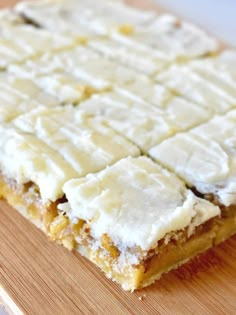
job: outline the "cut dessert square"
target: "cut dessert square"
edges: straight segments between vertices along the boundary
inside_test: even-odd
[[[235,98],[236,98],[236,52],[230,51],[224,51],[223,53],[218,55],[214,58],[207,58],[203,60],[197,60],[191,61],[188,65],[190,69],[216,86],[219,89]]]
[[[0,122],[9,121],[13,119],[19,115],[27,112],[32,109],[36,108],[38,106],[47,106],[45,107],[57,106],[59,102],[57,98],[50,95],[38,87],[33,81],[26,79],[10,75],[4,72],[2,72],[0,76]]]
[[[106,1],[104,5],[98,5],[95,11],[93,7],[93,3],[88,9],[86,4],[84,10],[76,7],[68,11],[68,15],[70,15],[70,21],[74,21],[75,24],[84,25],[94,31],[94,33],[102,35],[109,35],[112,30],[121,29],[127,25],[130,24],[135,26],[144,27],[150,23],[157,15],[153,12],[148,12],[139,10],[125,5],[121,3]],[[77,5],[78,1],[73,1]]]
[[[42,28],[49,30],[50,32],[62,34],[71,36],[76,37],[79,35],[85,36],[87,38],[94,37],[94,31],[90,28],[84,25],[79,24],[77,20],[73,21],[69,19],[75,15],[70,13],[69,14],[69,18],[67,11],[60,0],[54,1],[50,0],[48,1],[35,1],[19,2],[15,8],[15,11],[27,20],[37,25]],[[57,26],[55,29],[55,24]],[[44,17],[47,16],[47,18]]]
[[[96,174],[90,174],[84,178],[71,180],[64,184],[63,190],[68,201],[57,206],[62,211],[50,225],[50,234],[52,238],[62,242],[65,237],[73,236],[74,246],[80,253],[88,258],[101,268],[108,277],[122,285],[125,290],[133,290],[147,286],[164,273],[178,266],[195,255],[212,246],[219,231],[221,222],[223,225],[225,220],[221,220],[219,207],[194,195],[179,178],[146,157],[124,159]]]
[[[191,24],[186,21],[181,20],[177,17],[173,15],[167,14],[163,14],[157,18],[148,26],[147,30],[151,35],[151,33],[156,34],[158,40],[155,47],[159,45],[167,52],[172,47],[178,51],[178,57],[196,57],[218,52],[219,46],[218,41],[214,38],[210,36],[203,30],[199,28],[195,25]],[[148,37],[148,39],[152,45],[151,37]]]
[[[88,98],[95,93],[98,93],[104,90],[97,89],[93,85],[82,79],[78,78],[70,73],[59,72],[55,72],[48,75],[35,76],[35,80],[40,88],[41,88],[51,95],[58,98],[59,102],[62,104],[71,104],[76,105],[80,102]]]
[[[228,225],[223,224],[216,239],[216,243],[229,237],[236,232],[236,168],[235,143],[236,135],[235,131],[236,121],[236,111],[234,110],[222,116],[217,116],[208,122],[186,133],[181,133],[163,142],[149,151],[150,156],[170,169],[180,176],[188,185],[194,191],[199,195],[217,205],[221,208],[222,213],[222,217]]]
[[[52,75],[56,73],[64,74],[65,73],[76,78],[79,82],[83,82],[97,90],[103,90],[110,89],[116,85],[127,84],[139,78],[144,77],[136,71],[130,68],[128,68],[113,61],[106,59],[100,55],[85,46],[81,45],[71,50],[65,51],[55,54],[46,54],[37,59],[32,59],[21,65],[13,65],[8,69],[11,73],[23,75],[27,77],[34,78]]]
[[[86,112],[102,118],[109,126],[134,143],[146,154],[150,148],[176,133],[198,125],[207,120],[211,117],[211,112],[200,108],[194,104],[185,100],[175,96],[170,93],[159,93],[159,91],[163,91],[162,87],[153,84],[149,89],[154,93],[157,92],[157,96],[153,94],[153,99],[160,99],[160,102],[156,102],[156,106],[151,104],[151,102],[142,100],[141,96],[146,93],[141,90],[146,88],[140,79],[137,84],[132,86],[134,91],[140,85],[140,93],[137,91],[136,98],[128,93],[120,93],[119,90],[96,95],[85,101],[80,104],[80,109]],[[167,101],[166,95],[170,96]],[[129,91],[129,84],[126,89]],[[139,93],[141,98],[138,98]],[[152,97],[150,93],[150,100]]]
[[[235,84],[236,76],[236,51],[234,50],[226,50],[221,53],[221,54],[216,56],[215,58],[210,61],[210,58],[209,60],[211,64],[215,67],[216,71],[219,71],[225,79],[228,78],[232,84],[232,81],[230,80],[234,80],[234,84]]]
[[[168,118],[164,116],[160,110],[141,102],[137,102],[127,98],[114,92],[99,95],[95,95],[88,100],[81,103],[79,108],[88,113],[102,118],[103,121],[122,135],[137,145],[143,151],[147,151],[155,144],[156,144],[175,133],[175,130]]]
[[[114,90],[135,101],[142,101],[148,103],[153,106],[159,108],[163,109],[168,107],[168,104],[176,95],[166,87],[160,84],[155,82],[151,79],[147,77],[143,78],[139,78],[133,82],[127,85],[121,85]]]
[[[137,102],[144,102],[154,107],[162,110],[177,127],[178,130],[188,129],[203,122],[208,119],[214,114],[214,110],[210,108],[200,106],[196,103],[190,101],[171,92],[169,89],[162,85],[158,84],[147,78],[139,78],[131,83],[125,85],[121,85],[114,90],[119,93]]]
[[[166,140],[159,145],[148,151],[153,158],[172,170],[184,179],[190,187],[197,190],[200,194],[216,203],[226,207],[235,206],[236,202],[236,156],[235,152],[236,144],[236,109],[222,116],[217,116],[213,118],[208,122],[186,133],[181,133],[173,137]]]
[[[37,56],[41,54],[46,51],[58,51],[72,46],[76,43],[72,38],[68,38],[68,37],[51,33],[46,30],[36,28],[30,25],[0,25],[1,30],[0,39],[1,48],[0,57],[0,68],[4,69],[8,67],[11,63],[23,62],[27,58]]]
[[[51,74],[57,72],[61,72],[66,73],[71,72],[72,69],[77,66],[77,67],[83,63],[89,60],[94,60],[98,61],[101,57],[98,53],[92,50],[87,47],[86,42],[85,42],[72,48],[67,49],[59,52],[50,52],[46,51],[45,53],[40,56],[36,58],[29,58],[21,65],[16,65],[12,64],[9,68],[10,71],[17,71],[28,76],[35,76]]]
[[[84,176],[88,173],[96,172],[124,157],[131,156],[138,156],[139,152],[138,148],[131,144],[97,119],[91,117],[71,106],[64,107],[42,108],[35,109],[24,115],[18,117],[10,123],[2,123],[0,126],[0,168],[2,180],[0,195],[5,198],[18,210],[23,209],[27,210],[27,205],[34,210],[34,215],[36,215],[35,208],[39,207],[44,213],[50,214],[52,205],[59,199],[63,197],[62,185],[69,179]],[[38,216],[41,216],[40,210]]]
[[[21,100],[32,100],[40,104],[43,104],[47,106],[54,106],[58,104],[58,99],[50,95],[37,86],[35,82],[32,80],[28,79],[18,76],[11,75],[11,74],[6,72],[2,72],[0,75],[0,83],[1,91],[3,94],[5,88],[9,93],[9,98],[11,93],[15,93]]]
[[[34,84],[46,94],[50,95],[52,98],[56,98],[60,104],[73,104],[75,105],[84,100],[90,97],[94,93],[103,91],[103,89],[97,89],[93,86],[84,80],[80,79],[69,73],[56,71],[49,74],[31,74],[27,72],[28,67],[24,65],[25,66],[20,67],[16,67],[10,72],[15,76],[21,77],[30,81],[34,82]]]
[[[79,78],[72,74],[72,69],[79,66],[79,65],[87,60],[94,59],[98,61],[100,56],[83,45],[79,45],[74,48],[56,53],[48,53],[44,54],[38,58],[29,59],[20,65],[14,65],[9,66],[9,72],[17,76],[22,76],[34,81],[37,85],[48,93],[58,98],[59,102],[63,104],[71,103],[75,104],[89,97],[96,92],[102,91],[104,89],[95,89],[93,82],[90,85],[86,80]]]
[[[165,71],[157,75],[157,81],[163,84],[171,90],[196,103],[206,108],[210,108],[214,113],[224,113],[236,106],[236,84],[232,73],[236,74],[234,63],[236,61],[229,59],[225,65],[221,58],[217,57],[218,58],[212,58],[193,61],[183,65],[174,65]],[[230,70],[229,62],[232,66],[232,70]]]
[[[108,89],[116,85],[123,84],[127,84],[134,81],[137,76],[138,76],[137,72],[133,70],[109,60],[100,57],[99,59],[88,59],[80,64],[74,64],[74,67],[71,67],[70,71],[79,79],[83,80],[92,85],[97,89]]]
[[[176,17],[168,14],[159,15],[151,24],[143,28],[138,27],[127,33],[116,31],[111,34],[113,38],[121,43],[125,43],[130,45],[130,47],[143,46],[151,47],[156,50],[165,53],[170,58],[174,58],[180,61],[218,52],[219,48],[219,45],[217,41],[209,36],[203,31],[195,26],[180,20]]]
[[[166,67],[171,62],[171,58],[167,58],[164,53],[160,52],[148,47],[137,46],[130,49],[130,46],[125,44],[120,45],[120,43],[112,38],[99,38],[88,40],[88,46],[99,52],[106,57],[121,63],[138,71],[145,74],[150,75],[154,75],[162,69]]]
[[[49,0],[47,1],[41,1],[38,3],[34,1],[20,3],[17,7],[17,11],[33,21],[55,32],[55,22],[61,32],[73,34],[83,29],[88,33],[108,35],[111,30],[123,25],[130,24],[143,26],[148,24],[155,18],[156,14],[151,11],[142,11],[128,6],[121,2],[113,1],[96,1],[88,0],[84,1],[70,0]],[[46,15],[48,18],[44,19]]]

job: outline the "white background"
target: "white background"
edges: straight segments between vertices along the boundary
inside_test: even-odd
[[[186,18],[207,30],[211,33],[224,41],[229,44],[236,46],[236,0],[152,0],[162,6],[170,10],[175,13],[181,17]]]
[[[0,306],[0,315],[6,315],[6,314],[2,308],[1,304]]]

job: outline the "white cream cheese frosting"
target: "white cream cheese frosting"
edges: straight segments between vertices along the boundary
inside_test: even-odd
[[[62,188],[62,184],[69,179],[84,176],[89,173],[98,171],[124,157],[131,156],[139,156],[139,149],[117,134],[103,123],[70,106],[65,107],[43,108],[38,108],[24,115],[18,117],[9,124],[1,124],[0,151],[0,168],[4,175],[15,180],[20,184],[31,181],[38,185],[43,202],[49,200],[54,201],[63,195]]]
[[[26,59],[29,55],[29,53],[22,47],[17,43],[9,39],[3,38],[0,37],[0,43],[1,47],[0,56],[0,68],[3,69],[7,68],[8,65],[15,62],[21,62]]]
[[[0,57],[1,57],[0,67],[5,68],[12,63],[17,62],[21,62],[28,58],[40,55],[41,54],[46,51],[56,51],[70,47],[74,45],[75,43],[73,39],[69,37],[64,36],[51,33],[46,30],[40,29],[27,25],[21,24],[23,25],[7,25],[1,27],[0,41],[1,47]]]
[[[202,109],[192,103],[178,97],[170,96],[170,101],[166,101],[165,97],[162,104],[157,102],[155,105],[141,98],[143,92],[141,85],[140,87],[140,93],[137,90],[136,97],[129,97],[128,93],[120,93],[120,88],[116,91],[96,95],[80,104],[81,109],[89,113],[103,118],[103,120],[118,132],[140,147],[143,152],[147,152],[151,147],[180,131],[186,130],[200,124],[210,118],[210,112]],[[129,92],[129,85],[127,85],[127,89]],[[149,98],[152,98],[151,93]],[[139,93],[140,98],[138,98]]]
[[[53,53],[47,53],[36,59],[29,59],[22,65],[11,65],[9,68],[9,72],[16,76],[24,77],[34,81],[38,86],[49,94],[57,98],[59,102],[64,104],[71,103],[75,104],[88,97],[99,89],[96,89],[93,84],[82,78],[79,78],[74,75],[72,69],[74,69],[87,60],[94,59],[98,61],[100,56],[96,53],[82,45],[78,45],[77,47],[59,52],[57,54]]]
[[[156,16],[155,12],[142,11],[126,5],[120,2],[106,1],[104,5],[98,5],[95,11],[93,3],[90,8],[80,11],[80,14],[76,14],[76,20],[78,24],[87,25],[85,26],[92,29],[95,33],[103,35],[108,35],[111,31],[120,27],[120,26],[130,24],[136,26],[144,27],[150,23]]]
[[[74,41],[71,37],[64,36],[49,32],[46,30],[28,25],[18,25],[17,27],[13,26],[12,27],[8,26],[2,28],[2,37],[11,39],[32,51],[39,52],[52,51],[52,50],[56,51],[66,47],[70,47],[74,45]]]
[[[95,239],[99,239],[103,234],[107,233],[113,242],[120,248],[124,250],[128,247],[134,247],[139,246],[144,250],[148,250],[156,247],[158,241],[164,237],[169,233],[178,231],[191,226],[191,230],[213,217],[219,215],[220,211],[218,207],[205,200],[198,198],[190,191],[186,189],[184,183],[174,175],[153,162],[148,157],[141,157],[137,158],[126,158],[98,173],[87,175],[85,178],[69,180],[63,187],[68,203],[58,205],[60,209],[66,212],[71,221],[76,223],[78,219],[82,219],[88,222],[91,234]]]
[[[36,78],[38,86],[44,90],[51,95],[58,98],[58,101],[62,104],[77,104],[83,100],[88,98],[94,93],[99,92],[99,89],[96,89],[90,84],[85,81],[77,79],[76,77],[68,73],[53,73],[50,75],[44,75]]]
[[[191,24],[181,21],[177,17],[166,14],[158,16],[147,28],[142,27],[142,28],[137,27],[134,32],[127,36],[119,32],[113,32],[112,37],[119,42],[128,44],[132,47],[143,45],[151,47],[158,51],[164,52],[168,57],[176,59],[189,59],[204,55],[211,52],[215,52],[219,49],[217,41],[209,36],[204,32]]]
[[[80,65],[79,65],[72,70],[74,75],[79,79],[84,80],[98,89],[105,89],[113,87],[114,85],[125,84],[132,82],[136,79],[139,74],[134,70],[121,65],[112,61],[101,58],[98,60],[87,60]]]
[[[41,104],[47,106],[54,106],[58,105],[58,100],[54,97],[45,92],[45,91],[37,86],[35,81],[27,79],[20,77],[10,75],[4,72],[0,75],[0,84],[1,92],[4,93],[4,91],[8,90],[9,92],[8,96],[11,97],[11,93],[13,93],[18,96],[19,100],[32,100],[39,104]]]
[[[222,84],[219,79],[218,84],[209,77],[210,73],[207,71],[205,71],[208,77],[203,73],[201,74],[192,68],[190,65],[173,65],[167,70],[157,75],[157,81],[163,84],[171,90],[196,103],[203,107],[207,108],[211,110],[216,113],[224,113],[229,110],[236,106],[236,98],[225,86],[226,82]],[[219,78],[221,75],[219,72],[218,74]],[[202,62],[204,65],[204,59]]]
[[[222,116],[217,116],[208,122],[194,129],[187,133],[181,133],[163,142],[149,151],[150,156],[172,170],[184,179],[189,185],[195,187],[201,194],[213,194],[218,198],[220,202],[226,206],[236,203],[236,127],[236,111],[234,110]]]
[[[100,90],[109,89],[115,85],[126,84],[132,82],[138,78],[142,78],[142,74],[140,74],[135,70],[122,65],[111,60],[106,59],[97,53],[86,47],[81,45],[74,49],[54,54],[46,54],[39,59],[35,60],[29,60],[23,65],[12,65],[9,69],[10,72],[15,74],[33,78],[44,75],[51,75],[57,73],[65,73],[76,78],[79,81],[91,86],[96,89]]]
[[[191,61],[188,65],[191,69],[207,80],[233,97],[236,98],[236,52],[227,50],[213,58],[207,58],[203,60],[197,60]]]
[[[102,118],[111,127],[140,147],[143,152],[147,152],[149,148],[175,133],[175,130],[168,119],[168,117],[165,117],[161,111],[147,104],[135,101],[113,92],[95,95],[91,98],[81,103],[80,108],[84,111]]]
[[[144,101],[159,108],[165,108],[170,100],[174,97],[174,95],[169,89],[164,86],[157,83],[147,77],[144,77],[125,85],[121,85],[115,89],[120,93],[123,94],[128,97],[136,101]]]
[[[156,34],[157,39],[155,48],[159,45],[167,52],[172,47],[176,56],[183,57],[195,57],[204,55],[208,53],[218,51],[219,47],[217,40],[210,36],[204,31],[196,26],[185,21],[181,20],[177,17],[169,14],[163,14],[156,18],[150,25],[147,29],[150,33]],[[152,42],[151,37],[147,38]]]
[[[65,9],[65,2],[68,6],[69,1],[54,0],[44,1],[24,1],[20,2],[16,5],[15,9],[18,13],[22,14],[35,23],[48,30],[55,33],[55,24],[56,26],[56,32],[71,36],[86,36],[86,38],[94,35],[94,31],[88,27],[84,26],[73,20],[74,16],[70,7],[68,15],[68,10]],[[47,18],[44,17],[47,16]]]
[[[231,50],[227,49],[229,50],[225,50],[214,59],[212,61],[215,68],[216,66],[216,69],[222,73],[223,73],[224,77],[227,77],[234,80],[235,83],[236,77],[236,52],[235,50]]]
[[[181,21],[174,16],[165,14],[157,16],[155,12],[143,11],[128,6],[123,3],[115,1],[64,1],[43,1],[40,3],[26,2],[17,6],[18,11],[45,27],[55,32],[55,24],[59,32],[73,34],[84,34],[90,38],[93,34],[112,35],[116,40],[129,43],[132,47],[145,46],[153,47],[157,51],[161,51],[172,58],[192,58],[198,56],[204,55],[210,52],[214,52],[218,50],[218,46],[217,41],[195,26]],[[130,25],[135,31],[129,36],[124,35],[120,30],[121,25]]]
[[[106,57],[112,59],[136,70],[140,72],[148,75],[152,75],[158,72],[162,69],[168,65],[171,60],[166,57],[165,54],[160,52],[158,54],[155,50],[148,47],[141,47],[137,46],[130,49],[130,47],[124,43],[122,45],[117,41],[107,38],[96,38],[88,41],[88,45],[95,50],[99,52]]]
[[[185,99],[182,97],[177,96],[164,86],[156,83],[151,80],[147,78],[140,78],[127,85],[122,85],[118,88],[116,90],[127,97],[132,99],[137,102],[144,101],[148,104],[160,109],[164,112],[165,117],[168,117],[173,123],[176,127],[175,128],[179,130],[189,129],[207,120],[211,117],[214,112],[211,108],[203,107],[199,106],[198,104]]]
[[[0,27],[2,26],[6,26],[11,25],[9,26],[23,24],[24,22],[23,18],[21,16],[11,9],[1,9],[0,12]]]
[[[33,2],[26,2],[17,6],[17,10],[38,23],[43,26],[54,31],[57,24],[59,31],[72,34],[79,32],[80,34],[81,27],[87,34],[91,33],[98,34],[108,34],[111,30],[116,28],[123,24],[145,25],[152,21],[156,16],[155,12],[139,10],[128,6],[121,2],[117,1],[94,1],[88,0],[84,1],[70,0],[56,0],[52,1],[42,1],[38,4]],[[46,15],[48,18],[44,19]]]
[[[45,107],[58,106],[59,102],[57,98],[50,95],[37,86],[33,81],[26,79],[9,75],[4,72],[0,76],[0,122],[9,121],[13,119],[19,115],[27,112],[32,109],[36,108],[38,106],[47,106]]]
[[[43,75],[51,75],[52,73],[65,72],[63,73],[71,72],[71,70],[88,60],[94,60],[94,59],[98,61],[101,57],[98,53],[94,52],[85,45],[81,44],[81,45],[55,53],[51,52],[47,52],[43,54],[37,58],[28,59],[23,65],[14,65],[14,64],[9,67],[9,71],[15,73],[25,75],[25,76],[36,77]]]

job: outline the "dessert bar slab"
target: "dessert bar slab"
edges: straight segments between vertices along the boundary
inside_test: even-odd
[[[166,273],[228,238],[236,232],[236,66],[236,52],[232,49],[223,49],[218,41],[199,28],[170,14],[130,7],[121,1],[105,0],[100,1],[84,0],[40,0],[19,3],[14,9],[3,11],[0,15],[0,197],[4,199],[24,216],[41,229],[50,239],[86,257],[100,268],[106,276],[121,285],[124,290],[134,291],[149,285]]]

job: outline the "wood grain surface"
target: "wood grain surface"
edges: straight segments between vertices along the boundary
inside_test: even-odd
[[[124,292],[120,287],[109,280],[92,264],[76,253],[72,253],[61,247],[48,241],[41,231],[37,229],[4,202],[0,200],[0,295],[10,314],[45,315],[110,314],[119,315],[136,314],[186,315],[193,314],[236,315],[236,236],[216,248],[207,252],[196,259],[175,271],[171,272],[153,285],[143,290],[134,293]],[[0,6],[13,4],[17,0],[9,1],[0,0]],[[146,1],[129,0],[134,4],[138,2],[144,7],[150,4]]]
[[[0,0],[0,8],[9,7],[10,7],[17,3],[18,2],[20,1],[18,0]]]
[[[14,314],[19,315],[19,310],[28,315],[44,315],[59,314],[63,315],[88,314],[161,314],[166,315],[173,314],[177,315],[194,314],[228,314],[235,314],[236,306],[236,236],[216,248],[207,252],[178,270],[165,275],[162,279],[146,289],[133,293],[125,292],[117,285],[108,279],[92,264],[78,254],[69,251],[47,240],[43,233],[27,221],[13,209],[4,202],[0,202],[0,238],[1,242],[0,259],[0,283],[2,288],[1,293],[6,305]]]

